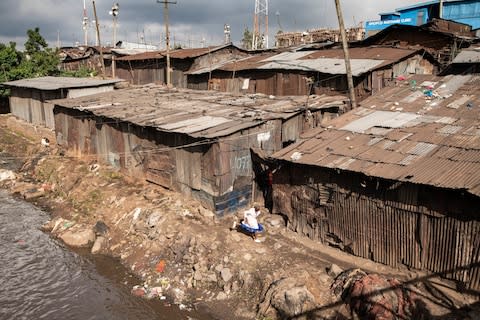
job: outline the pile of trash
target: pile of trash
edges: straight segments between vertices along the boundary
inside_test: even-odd
[[[331,287],[334,294],[339,297],[362,319],[375,319],[390,320],[413,319],[418,312],[418,308],[419,302],[415,293],[410,289],[400,283],[400,281],[394,278],[388,279],[380,274],[368,274],[360,269],[349,269],[339,274],[335,279]]]

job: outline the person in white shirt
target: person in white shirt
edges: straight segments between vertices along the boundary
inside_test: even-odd
[[[251,231],[249,229],[261,231],[258,223],[257,218],[260,214],[261,213],[259,204],[254,204],[253,208],[251,208],[248,210],[244,211],[244,218],[241,224],[244,226],[247,231]],[[252,238],[256,241],[256,231],[252,231]]]

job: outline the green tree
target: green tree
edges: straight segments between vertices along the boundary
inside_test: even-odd
[[[0,78],[0,82],[4,81],[15,80],[12,76],[12,71],[20,65],[22,57],[21,53],[16,50],[16,43],[10,41],[9,45],[1,44],[0,42],[0,70],[1,74]]]
[[[60,74],[58,67],[60,62],[59,57],[56,51],[49,48],[47,43],[40,33],[40,29],[38,28],[26,30],[28,38],[25,44],[24,58],[19,68],[19,75],[24,78],[32,77],[51,76]]]
[[[37,27],[34,29],[28,29],[27,32],[28,39],[25,43],[25,53],[29,55],[31,55],[41,51],[47,49],[48,45],[44,38],[43,37],[40,33],[40,29]]]
[[[243,48],[248,50],[252,49],[252,47],[253,33],[247,28],[249,27],[245,27],[242,40],[242,46]]]

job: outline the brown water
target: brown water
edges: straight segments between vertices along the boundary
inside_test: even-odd
[[[40,226],[49,219],[48,214],[29,204],[10,197],[0,189],[0,319],[79,319],[83,320],[94,319],[208,319],[208,316],[182,310],[158,300],[145,300],[132,296],[130,292],[132,286],[141,283],[133,277],[115,260],[105,257],[92,256],[82,252],[73,252],[48,235],[39,230]]]

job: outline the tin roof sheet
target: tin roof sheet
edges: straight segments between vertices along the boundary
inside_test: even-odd
[[[456,64],[461,63],[480,63],[480,48],[475,49],[477,50],[462,50],[455,58],[452,63]]]
[[[319,58],[320,59],[304,60],[277,60],[263,64],[256,69],[265,70],[271,69],[311,71],[332,74],[346,74],[345,62],[343,59]],[[354,76],[358,76],[380,65],[384,62],[383,60],[363,59],[350,59],[352,74]]]
[[[346,74],[343,50],[339,49],[326,49],[324,50],[309,51],[281,52],[282,53],[268,52],[234,61],[227,61],[217,64],[212,70],[235,71],[248,70],[294,70],[319,72],[331,74]],[[370,47],[366,48],[350,48],[351,67],[353,76],[357,76],[380,67],[391,64],[415,54],[418,50],[403,49],[384,47]],[[198,74],[207,72],[211,70],[202,69],[191,71],[192,74]]]
[[[239,50],[243,50],[231,44],[225,44],[225,45],[205,47],[203,48],[189,48],[172,50],[169,52],[170,58],[179,59],[195,58],[210,53],[220,50],[227,47],[234,47]],[[139,53],[124,57],[118,58],[118,60],[123,61],[148,60],[149,59],[160,59],[166,56],[166,50],[155,50],[157,51],[145,52]]]
[[[360,172],[372,176],[446,188],[465,190],[480,197],[480,76],[453,76],[441,77],[416,75],[383,90],[377,94],[362,101],[359,107],[329,122],[327,127],[320,127],[303,134],[304,140],[274,154],[273,158],[310,165]],[[448,106],[454,101],[458,101],[456,109]]]
[[[35,89],[44,90],[53,90],[75,88],[79,88],[96,87],[114,84],[125,80],[117,79],[104,80],[88,78],[59,77],[54,77],[48,76],[45,77],[25,79],[7,82],[4,82],[3,85],[11,87],[31,88]]]
[[[272,119],[288,119],[305,109],[306,97],[293,97],[271,98],[265,95],[258,94],[243,96],[238,96],[228,93],[208,91],[199,91],[183,89],[174,89],[168,90],[165,86],[149,85],[134,87],[73,99],[52,100],[56,105],[68,108],[84,111],[98,116],[139,125],[157,128],[158,130],[185,134],[198,138],[213,138],[225,136],[260,124]],[[342,107],[346,101],[346,97],[321,95],[321,96],[309,96],[309,108],[313,110],[337,106]]]

